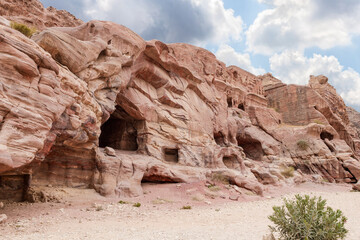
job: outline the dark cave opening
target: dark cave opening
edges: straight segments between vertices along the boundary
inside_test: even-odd
[[[227,104],[229,108],[234,106],[233,105],[232,99],[233,98],[229,97],[227,99]]]
[[[31,176],[28,174],[24,174],[20,175],[0,175],[0,200],[5,200],[17,202],[25,201],[26,194],[28,191],[30,184],[30,180]]]
[[[179,183],[179,181],[175,181],[175,180],[168,177],[161,176],[157,175],[147,175],[146,177],[145,175],[141,181],[141,184],[149,184],[149,185],[154,184],[158,184],[175,183]]]
[[[323,140],[328,139],[329,140],[333,140],[334,137],[331,133],[324,131],[322,133],[321,131],[320,138]]]
[[[238,105],[238,109],[240,109],[244,111],[245,111],[245,108],[243,103],[241,103]]]
[[[258,140],[246,138],[237,137],[237,140],[238,146],[242,147],[246,156],[247,157],[254,160],[261,161],[263,157],[264,153],[263,152],[261,143]]]
[[[121,107],[117,106],[116,110],[110,117],[101,127],[101,133],[99,139],[99,147],[111,147],[115,149],[121,150],[134,151],[138,150],[138,142],[137,125],[139,121],[135,119],[125,112]]]
[[[218,145],[223,147],[226,146],[225,141],[225,140],[224,136],[222,132],[217,132],[216,134],[215,132],[213,136],[216,143]]]

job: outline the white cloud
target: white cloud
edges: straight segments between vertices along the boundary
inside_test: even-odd
[[[345,68],[341,65],[336,57],[332,56],[324,56],[317,54],[313,54],[313,56],[309,58],[305,57],[302,52],[287,50],[279,54],[273,55],[270,59],[270,66],[271,70],[276,77],[289,84],[307,84],[310,75],[318,75],[322,74],[328,77],[330,82],[337,90],[343,98],[346,104],[354,106],[358,108],[360,107],[360,74],[351,68]]]
[[[342,46],[350,44],[353,36],[360,34],[360,13],[360,1],[356,0],[260,0],[258,2],[269,4],[270,8],[259,13],[253,24],[249,28],[246,34],[248,47],[251,51],[268,55],[288,49],[297,50],[301,51],[308,47],[319,47],[323,49],[328,49],[337,46]]]
[[[200,45],[211,44],[218,44],[233,40],[240,41],[243,30],[243,22],[240,16],[235,16],[233,9],[225,9],[222,0],[179,0],[175,1],[163,0],[83,0],[85,4],[84,12],[89,18],[113,21],[126,26],[139,34],[147,40],[155,38],[167,42],[186,42]]]
[[[215,54],[219,60],[223,61],[224,62],[229,66],[230,65],[234,65],[239,67],[256,75],[264,74],[265,70],[261,68],[256,68],[252,65],[250,57],[251,56],[247,53],[240,53],[235,51],[231,46],[225,44],[221,44],[219,48]]]

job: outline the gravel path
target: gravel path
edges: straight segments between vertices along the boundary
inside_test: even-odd
[[[247,202],[227,202],[223,203],[195,205],[189,210],[180,209],[182,203],[166,202],[162,204],[144,203],[138,209],[130,204],[120,204],[115,202],[94,197],[91,201],[98,204],[77,204],[73,205],[68,203],[50,204],[35,204],[27,206],[21,206],[22,211],[18,212],[17,220],[11,221],[0,227],[0,239],[37,239],[52,239],[57,240],[64,239],[122,239],[127,240],[137,239],[141,240],[196,239],[223,239],[252,240],[261,239],[265,234],[269,233],[268,228],[270,222],[266,217],[272,213],[272,206],[282,204],[281,197]],[[306,191],[301,191],[327,199],[328,205],[335,209],[341,209],[348,220],[346,227],[349,231],[346,239],[353,240],[360,240],[360,193],[346,190],[337,192],[316,190]],[[282,196],[285,197],[293,197],[293,193]],[[21,215],[25,212],[29,212],[29,216]]]

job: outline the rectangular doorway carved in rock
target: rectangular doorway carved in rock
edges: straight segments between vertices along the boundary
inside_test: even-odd
[[[174,163],[178,163],[179,159],[178,149],[176,148],[164,148],[164,157],[165,161]]]
[[[28,174],[25,174],[21,175],[1,175],[0,178],[0,201],[3,200],[14,202],[20,202],[25,200],[25,195],[27,192],[29,187],[30,181],[30,175]]]

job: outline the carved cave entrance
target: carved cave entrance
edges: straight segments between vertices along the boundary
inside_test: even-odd
[[[29,188],[30,180],[30,175],[28,174],[24,174],[22,175],[0,175],[0,201],[3,200],[18,202],[26,200],[25,199],[26,194]]]
[[[247,138],[237,137],[237,140],[238,146],[242,147],[247,158],[253,159],[254,160],[261,161],[264,155],[261,143],[257,140],[255,139]]]
[[[178,183],[181,182],[174,179],[167,176],[164,176],[160,174],[152,173],[145,173],[143,177],[141,182],[142,186],[158,184],[173,183]]]
[[[99,139],[99,147],[111,147],[119,150],[134,151],[138,150],[138,130],[137,130],[140,125],[142,121],[137,120],[129,115],[124,109],[119,106],[116,106],[116,110],[114,112],[110,117],[101,127],[101,133]]]
[[[174,163],[178,163],[179,159],[179,155],[178,151],[180,151],[176,148],[164,148],[163,153],[164,151],[164,158],[166,162]]]
[[[227,104],[229,108],[233,107],[233,101],[231,97],[228,97],[227,100]]]

